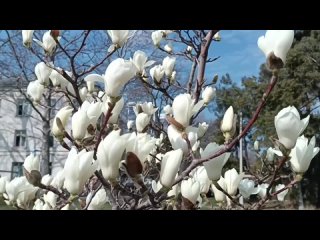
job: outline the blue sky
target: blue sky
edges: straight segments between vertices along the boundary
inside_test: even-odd
[[[221,42],[213,42],[213,45],[210,47],[209,56],[213,57],[222,56],[218,60],[214,62],[207,65],[206,73],[207,77],[217,74],[221,77],[223,75],[227,73],[231,74],[231,79],[237,82],[239,82],[243,76],[251,76],[253,75],[258,76],[259,70],[260,65],[265,61],[265,57],[261,50],[257,47],[257,41],[259,37],[265,34],[266,30],[220,30]]]

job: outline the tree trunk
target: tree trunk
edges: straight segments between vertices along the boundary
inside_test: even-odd
[[[40,165],[40,171],[42,176],[46,175],[47,174],[51,174],[50,163],[50,135],[51,127],[50,129],[51,105],[51,93],[49,92],[47,96],[45,98],[47,108],[45,108],[45,111],[44,116],[46,120],[47,121],[43,121],[42,126],[42,132],[43,130],[42,137],[41,158]]]

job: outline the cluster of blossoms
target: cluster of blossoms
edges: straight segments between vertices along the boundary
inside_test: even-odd
[[[0,178],[0,194],[8,205],[12,205],[25,209],[47,210],[52,209],[103,209],[107,203],[113,204],[112,199],[125,189],[121,180],[124,175],[136,191],[128,193],[135,195],[156,205],[162,202],[174,209],[194,209],[205,204],[207,192],[212,191],[216,202],[221,206],[226,202],[230,207],[238,195],[246,199],[255,194],[262,200],[274,193],[279,201],[283,201],[290,188],[280,182],[273,188],[267,182],[259,183],[244,173],[238,173],[236,169],[222,170],[233,153],[226,148],[235,139],[237,118],[232,105],[227,109],[221,122],[220,129],[225,139],[225,143],[221,145],[215,142],[208,143],[204,149],[200,147],[201,139],[206,133],[209,124],[203,122],[193,126],[193,119],[215,98],[216,88],[208,86],[202,90],[201,98],[197,99],[189,93],[183,93],[175,96],[171,104],[162,109],[169,123],[167,129],[158,137],[151,135],[148,130],[154,115],[159,109],[150,102],[144,102],[133,107],[137,119],[128,121],[127,126],[129,131],[125,133],[118,125],[118,119],[126,101],[121,94],[123,88],[131,79],[140,78],[144,81],[149,82],[146,69],[156,63],[149,60],[146,53],[140,50],[135,52],[130,60],[119,58],[113,60],[107,67],[104,75],[92,73],[83,78],[87,85],[78,90],[82,104],[76,109],[68,105],[60,109],[53,120],[51,131],[55,138],[62,144],[68,139],[72,145],[62,170],[53,176],[47,175],[41,177],[39,156],[31,154],[24,160],[24,176],[10,180],[4,177]],[[278,137],[277,144],[267,150],[266,157],[270,162],[274,161],[274,154],[289,161],[293,172],[300,176],[307,170],[313,157],[320,151],[315,145],[315,136],[309,141],[302,133],[308,124],[310,115],[302,120],[296,107],[290,106],[281,110],[275,117],[275,127]],[[40,62],[35,67],[36,80],[29,83],[27,94],[36,103],[40,103],[44,90],[51,83],[55,88],[65,90],[72,96],[77,96],[72,80],[72,73],[61,69],[50,62]],[[287,54],[293,41],[294,32],[290,29],[280,31],[267,31],[266,35],[259,38],[258,45],[267,57],[267,65],[273,72],[284,66]],[[160,87],[166,75],[169,85],[174,83],[176,74],[175,67],[176,58],[168,56],[163,59],[162,63],[151,68],[149,72],[154,84]],[[53,56],[61,36],[55,29],[44,33],[42,41],[34,39],[37,44],[43,48],[47,56]],[[112,42],[108,52],[113,52],[124,46],[134,33],[126,30],[111,30],[107,32]],[[160,42],[174,32],[167,30],[160,30],[152,33],[151,37],[155,46],[160,47]],[[30,48],[32,44],[33,30],[23,30],[23,45]],[[152,166],[158,170],[156,177],[146,177]],[[104,91],[98,91],[94,86],[98,82],[104,85]],[[164,48],[166,52],[172,53],[172,46],[167,44]],[[213,36],[213,40],[221,41],[218,33]],[[190,53],[193,49],[188,45],[186,52]],[[97,187],[97,181],[102,184]]]

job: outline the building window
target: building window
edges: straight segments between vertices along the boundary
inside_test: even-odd
[[[54,137],[50,135],[49,138],[49,147],[54,147]]]
[[[15,147],[25,147],[26,145],[26,130],[16,130],[15,133]]]
[[[28,111],[29,105],[27,101],[23,99],[18,99],[17,104],[17,116],[22,117],[26,116],[28,115]]]
[[[11,179],[14,179],[12,178],[23,176],[23,162],[12,162]]]

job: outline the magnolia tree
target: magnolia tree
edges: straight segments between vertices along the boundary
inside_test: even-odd
[[[302,179],[309,166],[312,159],[320,150],[315,145],[315,137],[308,139],[302,134],[309,122],[309,116],[302,120],[295,106],[289,106],[281,110],[274,118],[274,126],[278,136],[272,139],[272,143],[265,156],[260,156],[264,164],[259,171],[252,173],[224,168],[240,139],[244,137],[253,126],[278,80],[278,71],[285,66],[286,56],[292,44],[294,36],[294,30],[270,30],[258,39],[258,46],[266,56],[266,63],[272,74],[269,85],[262,96],[251,119],[241,132],[236,131],[237,117],[231,105],[221,120],[220,130],[226,140],[222,145],[212,142],[200,149],[201,139],[206,133],[208,126],[205,122],[197,122],[197,117],[215,97],[214,85],[217,79],[210,83],[205,80],[206,63],[216,60],[208,58],[208,52],[212,41],[221,41],[218,30],[202,31],[180,31],[160,30],[152,32],[150,37],[156,48],[166,54],[161,64],[148,59],[148,54],[140,50],[135,51],[130,59],[118,58],[114,57],[134,37],[134,33],[126,30],[111,30],[107,32],[112,42],[105,59],[114,56],[106,67],[104,76],[94,73],[95,67],[79,71],[76,66],[72,66],[72,73],[56,65],[54,59],[57,49],[65,52],[65,46],[60,45],[61,32],[57,30],[46,31],[41,41],[33,38],[34,30],[22,30],[23,45],[35,53],[34,48],[42,48],[45,55],[35,67],[37,80],[30,82],[27,91],[28,96],[33,102],[41,103],[45,89],[54,86],[56,91],[63,91],[68,102],[57,113],[52,123],[51,132],[56,139],[69,153],[63,168],[54,176],[40,174],[39,156],[31,154],[24,160],[24,176],[15,178],[10,181],[4,177],[0,178],[0,195],[6,203],[20,209],[50,210],[57,209],[66,210],[70,209],[97,210],[110,206],[115,209],[198,209],[203,207],[217,209],[262,209],[272,200],[283,201],[289,190]],[[123,90],[129,81],[139,81],[153,94],[157,97],[155,102],[137,103],[134,109],[136,120],[128,120],[127,126],[121,126],[118,119],[124,105]],[[176,60],[179,55],[193,62],[189,78],[184,85],[176,81]],[[167,124],[159,123],[160,119],[153,116],[161,111],[165,113]],[[210,201],[206,196],[209,191],[214,192],[214,201]],[[105,87],[101,92],[95,86],[99,83]],[[84,39],[79,50],[86,44]],[[254,149],[260,148],[257,141]],[[169,91],[174,87],[180,91]],[[86,86],[80,84],[84,79]],[[175,44],[180,46],[174,50]]]

